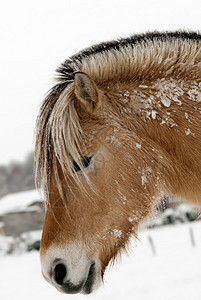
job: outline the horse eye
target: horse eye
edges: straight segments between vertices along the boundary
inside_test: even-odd
[[[92,157],[93,156],[87,157],[88,156],[83,156],[81,160],[82,165],[85,169],[86,168],[90,165]],[[77,162],[74,160],[73,159],[73,163],[74,171],[77,172],[81,171],[81,169]]]

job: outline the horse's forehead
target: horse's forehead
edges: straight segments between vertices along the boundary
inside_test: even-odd
[[[114,129],[111,125],[107,124],[101,124],[94,121],[94,123],[90,122],[90,124],[83,124],[82,128],[84,133],[84,138],[88,139],[87,140],[87,142],[91,140],[98,141],[105,139],[106,136],[111,135],[114,130]]]

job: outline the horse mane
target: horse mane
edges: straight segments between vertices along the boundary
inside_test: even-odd
[[[74,79],[74,71],[80,71],[85,72],[93,78],[96,83],[102,84],[110,80],[118,82],[118,81],[135,79],[133,80],[150,79],[154,79],[154,76],[158,76],[158,71],[169,71],[169,75],[177,70],[178,73],[182,72],[182,69],[190,63],[192,66],[192,61],[196,63],[200,63],[201,49],[201,34],[194,32],[178,31],[176,32],[166,32],[162,33],[158,32],[146,33],[147,34],[134,35],[128,38],[123,38],[116,41],[107,42],[92,46],[67,59],[57,70],[57,79],[61,82],[68,80],[73,81]],[[157,73],[152,73],[154,69]]]
[[[148,80],[154,80],[160,76],[164,77],[173,75],[177,77],[193,75],[195,80],[200,74],[201,48],[201,34],[194,32],[169,32],[161,33],[156,32],[139,35],[135,35],[127,38],[95,45],[82,51],[66,60],[57,70],[56,83],[48,93],[42,105],[37,119],[36,128],[35,164],[36,186],[43,189],[45,199],[49,199],[49,188],[52,171],[54,175],[61,197],[63,193],[61,174],[61,169],[64,176],[65,180],[74,180],[79,183],[79,176],[73,171],[72,164],[73,159],[81,165],[81,142],[84,138],[78,115],[75,108],[74,87],[74,73],[78,71],[85,72],[95,81],[98,86],[103,87],[107,86],[108,82],[131,82],[135,81],[140,82]],[[193,66],[194,70],[194,76],[188,69]],[[87,175],[83,171],[88,182]]]

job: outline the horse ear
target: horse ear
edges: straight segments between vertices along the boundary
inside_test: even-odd
[[[92,113],[94,112],[96,108],[100,106],[99,93],[98,88],[95,83],[86,73],[82,72],[77,72],[74,74],[75,94],[76,96],[81,105],[87,112]]]

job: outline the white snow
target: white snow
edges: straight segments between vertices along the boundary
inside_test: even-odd
[[[137,143],[136,144],[136,148],[140,149],[141,148],[141,144]]]
[[[164,96],[162,98],[161,96],[161,101],[165,107],[170,107],[171,103],[171,100],[168,98]]]
[[[191,131],[189,128],[185,131],[186,135],[188,135],[192,132]]]
[[[146,85],[139,85],[140,88],[145,88],[145,89],[149,87]]]
[[[147,170],[142,170],[141,182],[142,184],[143,185],[148,182],[146,174],[150,171],[149,170],[147,167]]]
[[[141,177],[142,185],[144,185],[147,181],[146,175],[142,175]]]
[[[199,92],[197,92],[197,102],[201,102],[201,93]]]
[[[116,238],[120,238],[122,234],[122,231],[117,229],[115,229],[114,228],[113,233]]]
[[[36,190],[32,190],[30,191],[29,191],[18,193],[11,194],[7,195],[1,199],[0,200],[0,215],[2,215],[4,214],[12,211],[13,212],[19,211],[27,209],[29,205],[30,205],[36,201],[39,201],[40,199],[38,192]]]
[[[151,112],[152,116],[152,119],[156,119],[157,111],[156,110],[152,110],[152,114]]]
[[[191,135],[190,134],[194,136],[195,136],[195,132],[194,134],[189,128],[185,130],[185,134],[187,135]]]
[[[22,256],[6,256],[0,259],[0,294],[2,300],[33,300],[37,299],[41,300],[45,299],[52,300],[64,299],[75,300],[87,299],[100,300],[120,300],[124,299],[149,300],[191,300],[200,300],[201,290],[201,262],[200,258],[201,248],[201,222],[197,222],[174,226],[168,226],[152,230],[143,231],[140,235],[140,243],[132,242],[129,256],[123,255],[121,260],[113,267],[108,269],[106,273],[104,286],[98,291],[90,296],[78,295],[62,295],[53,287],[46,282],[40,273],[39,254],[38,252],[29,253]],[[191,246],[190,233],[190,229],[193,229],[195,240],[195,247]]]

